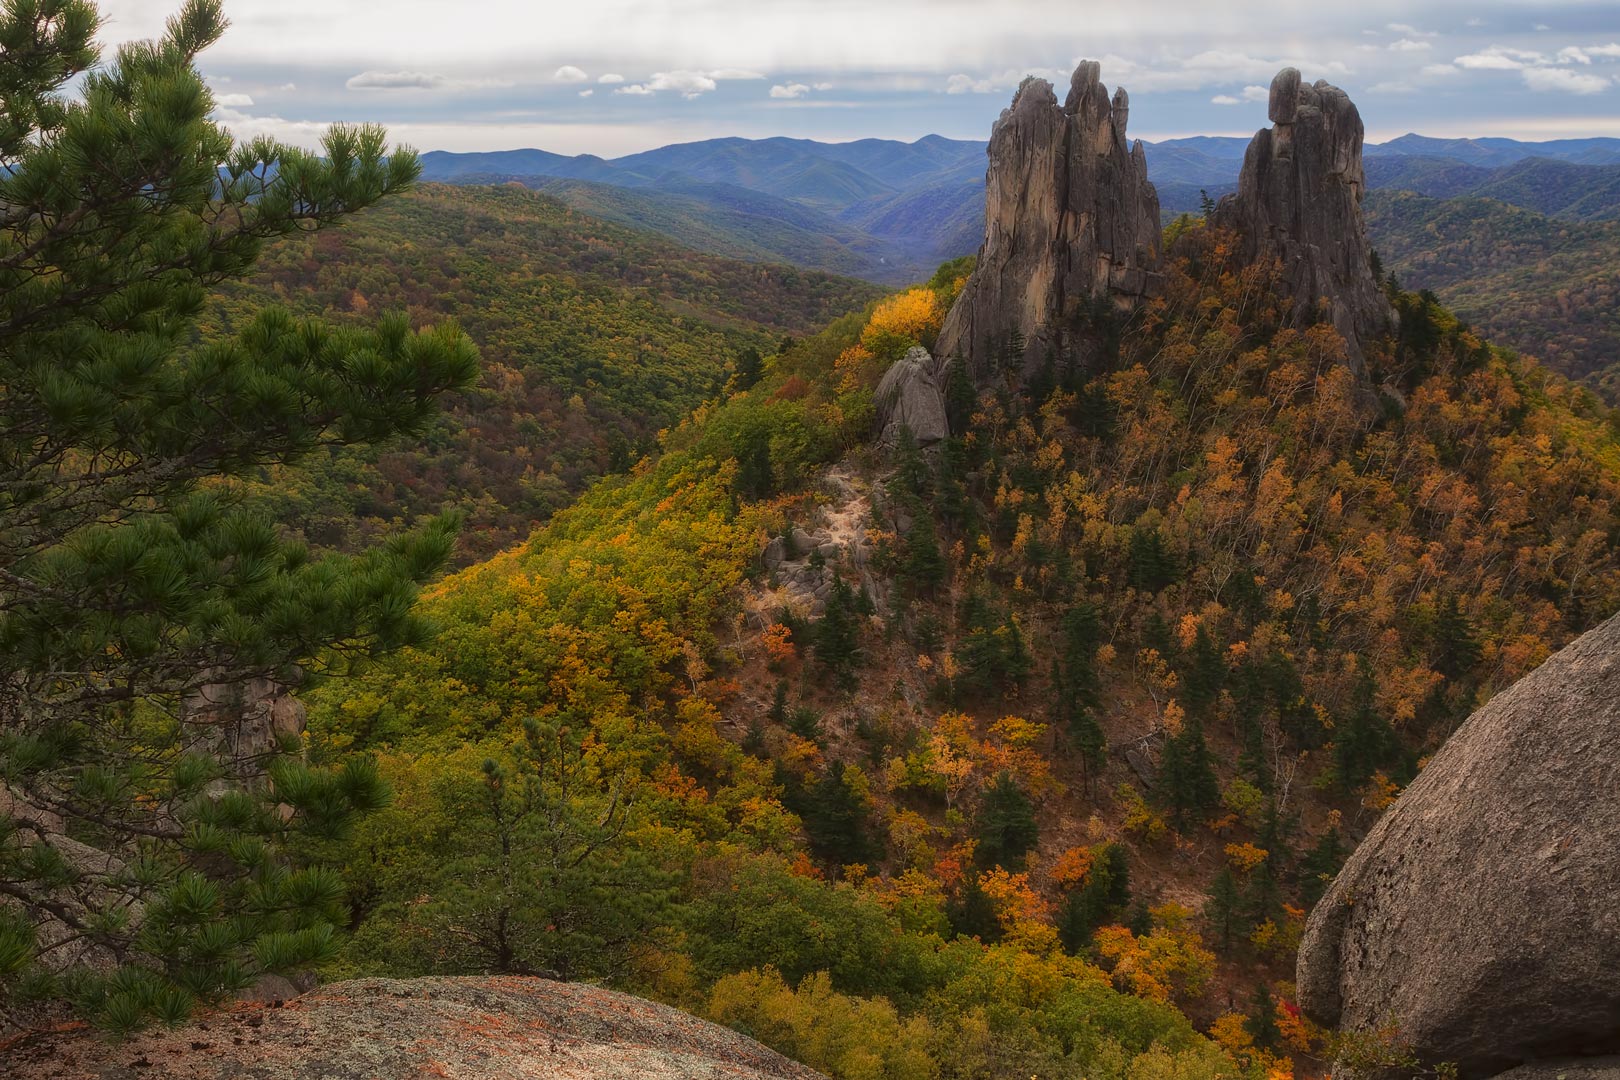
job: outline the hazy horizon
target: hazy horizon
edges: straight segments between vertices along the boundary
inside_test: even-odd
[[[1620,5],[1582,0],[1437,0],[1427,3],[1369,0],[1351,9],[1256,0],[1216,7],[1197,0],[1153,0],[1133,6],[1010,0],[995,7],[965,0],[895,0],[886,4],[840,0],[602,0],[590,5],[470,0],[452,9],[422,0],[331,2],[312,0],[227,0],[232,30],[199,61],[220,102],[216,117],[241,135],[264,133],[311,146],[330,122],[378,121],[419,150],[481,151],[532,147],[610,157],[706,138],[791,136],[837,142],[868,137],[912,140],[930,134],[981,140],[1026,73],[1064,84],[1079,57],[1100,59],[1105,82],[1131,92],[1133,136],[1152,141],[1203,134],[1245,137],[1265,123],[1265,91],[1273,74],[1288,64],[1344,87],[1359,104],[1372,142],[1414,131],[1435,137],[1509,137],[1528,141],[1620,135]],[[102,41],[109,44],[157,33],[178,0],[108,0]]]

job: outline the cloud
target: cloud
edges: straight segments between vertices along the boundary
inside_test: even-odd
[[[629,84],[616,87],[613,92],[617,95],[638,96],[650,96],[655,92],[642,84]]]
[[[605,73],[598,78],[597,83],[605,85],[617,85],[626,82],[623,75],[615,73]]]
[[[649,91],[670,91],[678,93],[688,100],[693,99],[705,92],[716,90],[716,80],[710,75],[699,71],[677,70],[668,72],[655,72],[645,85]]]
[[[1432,43],[1424,41],[1402,38],[1388,45],[1389,50],[1395,52],[1417,52],[1426,51],[1432,48]]]
[[[1613,84],[1607,77],[1578,72],[1565,67],[1536,67],[1524,69],[1521,73],[1526,84],[1532,91],[1565,93],[1577,95],[1589,95],[1603,92]]]
[[[999,89],[994,79],[975,79],[968,75],[959,73],[948,77],[945,92],[953,95],[971,93],[991,93]]]
[[[273,88],[278,92],[292,92],[297,90],[297,85],[292,82],[288,82]]]
[[[818,82],[813,85],[813,89],[819,92],[829,91],[835,88],[835,84],[831,82]]]
[[[1525,66],[1522,61],[1496,51],[1488,50],[1477,53],[1456,57],[1452,63],[1457,67],[1470,70],[1520,70]]]
[[[766,78],[764,74],[749,69],[735,68],[721,68],[706,72],[709,78],[716,80],[760,80]]]
[[[1589,47],[1584,50],[1589,56],[1607,59],[1620,59],[1620,43],[1611,43],[1606,45]]]
[[[1591,65],[1592,57],[1584,50],[1575,46],[1568,46],[1559,51],[1557,58],[1560,63],[1578,63],[1584,65]]]
[[[449,80],[438,74],[404,71],[391,72],[375,71],[366,71],[349,78],[345,84],[348,89],[359,90],[437,89],[448,85]]]
[[[578,92],[578,96],[582,98],[588,98],[594,94],[594,89],[586,89]]]
[[[553,80],[560,83],[579,83],[587,81],[589,77],[585,71],[573,65],[564,65],[556,70],[553,76]]]
[[[216,100],[216,106],[220,108],[235,109],[250,107],[255,103],[250,95],[243,93],[231,93],[219,96]]]
[[[1242,104],[1241,99],[1227,94],[1213,96],[1210,100],[1212,104],[1223,106],[1234,106]]]
[[[1452,64],[1446,63],[1425,65],[1419,73],[1429,77],[1449,77],[1461,74],[1460,70]]]
[[[1385,28],[1390,32],[1400,34],[1414,38],[1430,38],[1440,36],[1435,32],[1421,30],[1409,24],[1401,23],[1388,23]]]
[[[769,91],[769,97],[776,99],[794,99],[799,98],[810,92],[811,87],[802,83],[793,83],[784,85],[773,85]]]

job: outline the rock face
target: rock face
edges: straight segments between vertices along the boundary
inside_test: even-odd
[[[378,1078],[456,1077],[462,1080],[624,1080],[822,1080],[820,1074],[791,1062],[739,1033],[648,1001],[586,986],[532,978],[475,977],[402,980],[366,979],[333,984],[276,1007],[244,1007],[195,1019],[176,1029],[146,1032],[116,1044],[87,1031],[8,1051],[4,1073],[10,1080],[129,1080],[158,1077],[174,1080],[371,1080]]]
[[[1361,209],[1365,186],[1362,154],[1364,131],[1359,112],[1345,92],[1323,81],[1305,86],[1297,69],[1286,68],[1275,77],[1270,89],[1269,117],[1275,126],[1258,132],[1247,149],[1237,192],[1222,199],[1213,216],[1213,224],[1234,229],[1242,239],[1244,263],[1276,257],[1281,263],[1284,290],[1293,303],[1292,320],[1299,327],[1326,316],[1347,341],[1350,362],[1359,370],[1363,365],[1363,344],[1392,327],[1394,315],[1369,265],[1371,253]]]
[[[1098,300],[1126,307],[1160,289],[1161,229],[1157,194],[1149,179],[1142,144],[1127,145],[1128,97],[1122,88],[1110,100],[1096,62],[1084,61],[1076,69],[1066,101],[1061,107],[1049,82],[1027,78],[994,127],[988,146],[985,235],[975,270],[945,320],[935,351],[944,358],[961,357],[981,382],[996,372],[1010,341],[1023,338],[1022,360],[1027,368],[1051,355],[1058,364],[1084,363],[1086,340],[1085,316]]]
[[[913,438],[920,447],[930,446],[950,436],[944,391],[949,369],[949,360],[937,360],[920,346],[914,346],[885,372],[875,393],[880,444],[891,449],[900,444],[902,431],[909,430]]]
[[[1298,1002],[1312,1018],[1348,1030],[1369,1030],[1392,1022],[1425,1063],[1459,1062],[1462,1079],[1489,1076],[1520,1064],[1620,1052],[1620,616],[1589,632],[1469,718],[1359,846],[1309,919],[1297,961]]]

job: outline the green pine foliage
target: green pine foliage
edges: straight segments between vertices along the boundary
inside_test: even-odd
[[[977,816],[977,844],[974,857],[982,867],[1000,866],[1012,870],[1022,870],[1028,852],[1039,841],[1039,829],[1032,802],[1009,773],[1002,771],[986,789]]]
[[[416,591],[447,559],[456,523],[445,517],[355,556],[314,558],[243,501],[241,479],[325,451],[424,430],[441,396],[476,377],[477,352],[452,323],[415,331],[403,316],[338,329],[263,310],[199,347],[192,331],[210,288],[250,272],[268,240],[323,228],[408,186],[418,171],[414,154],[388,148],[380,128],[333,128],[318,155],[260,139],[240,144],[207,118],[215,103],[193,64],[226,26],[216,0],[190,0],[156,41],[128,45],[104,63],[94,42],[100,16],[84,0],[21,0],[0,10],[5,72],[0,134],[0,572],[1,770],[9,809],[0,819],[0,885],[9,907],[0,931],[0,995],[67,995],[95,1022],[116,1030],[183,1018],[193,1001],[224,996],[264,972],[301,968],[331,957],[345,916],[341,880],[318,854],[388,796],[374,766],[360,760],[328,765],[244,748],[205,704],[259,679],[286,684],[425,639],[429,626],[412,608]]]

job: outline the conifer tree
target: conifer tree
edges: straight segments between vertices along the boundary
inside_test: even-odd
[[[857,596],[842,578],[835,577],[822,617],[814,628],[814,649],[817,660],[832,675],[841,687],[848,688],[853,684],[855,670],[861,659],[860,633],[861,625]]]
[[[1039,841],[1039,827],[1034,815],[1033,804],[1010,773],[1003,771],[997,775],[991,785],[985,790],[978,818],[978,845],[974,854],[979,864],[986,867],[1001,866],[1011,870],[1022,869],[1027,852]]]
[[[1348,790],[1360,787],[1378,770],[1400,753],[1400,741],[1394,730],[1376,706],[1375,696],[1377,687],[1370,667],[1363,660],[1359,665],[1349,713],[1335,726],[1334,739],[1335,759],[1340,786]]]
[[[332,837],[387,796],[374,768],[360,761],[324,770],[293,757],[233,752],[233,733],[198,698],[227,699],[253,682],[284,685],[423,638],[427,628],[412,612],[414,590],[444,563],[455,525],[444,519],[355,558],[315,558],[239,503],[235,481],[327,446],[369,442],[423,429],[441,392],[470,383],[477,354],[453,325],[415,333],[402,315],[370,329],[339,330],[267,310],[235,337],[194,345],[193,325],[211,286],[247,274],[266,240],[327,225],[409,185],[419,170],[413,153],[388,149],[378,128],[333,128],[318,156],[261,138],[238,144],[208,117],[215,104],[193,61],[226,27],[218,0],[188,0],[158,41],[127,45],[104,64],[94,42],[100,18],[88,0],[18,0],[0,9],[0,483],[0,806],[0,986],[70,994],[93,1020],[118,1030],[183,1016],[194,1000],[227,994],[264,971],[292,969],[330,954],[341,885],[332,870],[295,858],[301,837]]]
[[[977,872],[970,871],[964,875],[956,891],[946,905],[946,915],[954,933],[962,937],[974,937],[987,944],[993,944],[1001,938],[1002,930],[992,901],[983,889]]]
[[[867,811],[856,791],[849,784],[843,763],[835,761],[804,796],[801,817],[813,849],[823,858],[838,866],[870,862],[875,854],[867,829]]]
[[[1099,613],[1094,604],[1080,603],[1065,614],[1062,623],[1062,649],[1053,667],[1053,686],[1060,718],[1064,721],[1070,746],[1080,755],[1088,788],[1093,777],[1106,764],[1106,739],[1094,711],[1099,702],[1100,688],[1095,656],[1100,639]]]
[[[1201,723],[1195,716],[1188,716],[1180,731],[1167,738],[1162,756],[1160,768],[1161,785],[1179,827],[1186,824],[1189,814],[1211,810],[1218,804],[1220,793]]]
[[[1212,885],[1204,910],[1214,938],[1223,953],[1228,950],[1237,931],[1241,914],[1242,898],[1231,866],[1224,866]]]

